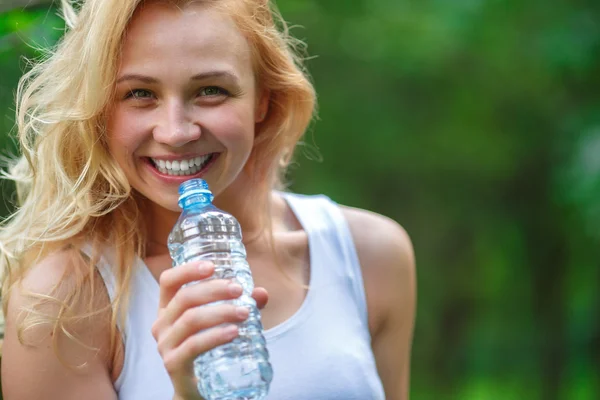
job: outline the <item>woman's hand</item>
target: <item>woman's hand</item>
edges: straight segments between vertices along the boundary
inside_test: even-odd
[[[244,321],[249,313],[247,307],[237,307],[231,304],[220,304],[207,307],[198,307],[215,301],[235,299],[242,294],[242,286],[227,280],[217,279],[203,281],[214,273],[214,265],[210,262],[194,262],[166,270],[159,276],[160,294],[158,317],[152,328],[152,333],[158,344],[158,349],[175,389],[175,398],[188,399],[202,399],[198,393],[193,368],[193,361],[200,354],[232,340],[238,335],[237,323]],[[269,298],[265,288],[256,288],[252,294],[259,308],[263,308]],[[183,284],[199,281],[195,284],[182,288]]]

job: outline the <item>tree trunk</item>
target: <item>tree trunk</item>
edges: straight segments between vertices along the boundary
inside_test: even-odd
[[[19,8],[22,9],[30,7],[37,6],[44,4],[50,5],[54,0],[0,0],[0,12],[5,12],[10,10]]]

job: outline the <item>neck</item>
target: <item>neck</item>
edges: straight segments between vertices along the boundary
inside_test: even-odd
[[[270,223],[268,219],[271,201],[270,190],[266,191],[260,191],[256,186],[252,184],[250,179],[246,177],[243,179],[237,179],[222,192],[215,197],[213,203],[216,207],[225,211],[233,215],[239,221],[245,240],[254,237],[264,231]],[[243,170],[241,174],[246,173]]]
[[[233,215],[239,221],[242,231],[245,245],[262,238],[271,222],[268,217],[271,200],[270,192],[262,194],[252,189],[249,185],[241,183],[239,179],[221,193],[218,193],[213,202],[216,207]],[[148,255],[159,255],[168,251],[167,244],[168,236],[180,215],[180,212],[175,212],[159,206],[151,202],[147,202],[145,209],[148,235]]]

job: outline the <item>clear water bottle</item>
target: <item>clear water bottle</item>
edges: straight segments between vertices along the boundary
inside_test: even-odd
[[[168,238],[169,251],[175,267],[191,261],[208,260],[215,264],[215,271],[211,279],[229,279],[237,281],[243,288],[243,293],[238,299],[227,301],[238,306],[247,306],[250,311],[248,319],[239,324],[239,336],[231,342],[199,355],[194,362],[194,369],[200,394],[207,400],[258,400],[266,397],[272,377],[272,368],[270,364],[260,316],[255,300],[251,296],[254,286],[250,268],[246,260],[246,252],[242,240],[240,225],[234,217],[212,205],[213,196],[206,182],[201,179],[190,179],[179,186],[179,205],[183,211]]]

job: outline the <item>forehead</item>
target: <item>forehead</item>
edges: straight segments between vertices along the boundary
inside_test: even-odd
[[[129,25],[124,38],[122,50],[122,65],[142,67],[146,66],[153,61],[170,61],[176,63],[191,63],[196,69],[206,63],[228,63],[235,67],[244,68],[250,65],[250,48],[246,40],[235,24],[232,18],[220,12],[200,3],[193,3],[180,7],[170,4],[155,2],[149,2],[140,7],[134,15]]]

